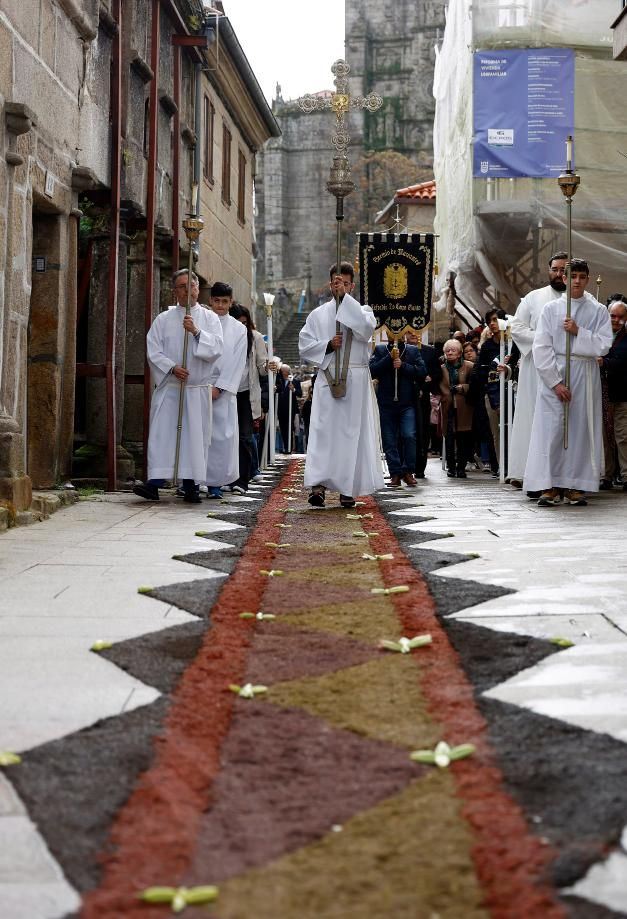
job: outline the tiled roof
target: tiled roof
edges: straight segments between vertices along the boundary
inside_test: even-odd
[[[428,203],[435,202],[436,198],[436,184],[435,180],[431,180],[397,190],[394,199],[394,204],[409,203],[416,203],[420,202]]]

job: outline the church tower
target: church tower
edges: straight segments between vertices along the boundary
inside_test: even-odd
[[[375,0],[346,0],[346,58],[351,68],[349,82],[351,94],[365,95],[375,90],[384,100],[383,107],[374,114],[355,113],[351,118],[351,135],[354,139],[355,155],[368,151],[378,152],[392,150],[409,158],[421,169],[431,170],[433,165],[433,126],[435,103],[432,92],[436,45],[444,33],[446,0],[396,0],[392,3]]]
[[[345,27],[345,57],[350,66],[349,85],[352,94],[365,96],[373,90],[383,97],[383,107],[375,114],[351,111],[349,118],[350,158],[358,188],[346,201],[347,258],[352,258],[354,248],[348,239],[356,229],[368,229],[376,213],[398,188],[432,176],[434,100],[432,90],[436,44],[444,32],[446,0],[346,0]],[[256,188],[260,283],[269,289],[283,284],[296,288],[311,264],[311,287],[314,292],[328,282],[328,268],[335,258],[335,199],[325,190],[333,151],[330,140],[333,121],[329,111],[303,115],[295,101],[283,101],[278,87],[272,110],[283,135],[268,142],[259,156]],[[332,90],[331,60],[329,60],[329,86],[311,88],[311,92]],[[391,152],[396,155],[390,170]]]

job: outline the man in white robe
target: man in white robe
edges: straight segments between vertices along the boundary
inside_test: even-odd
[[[209,305],[221,325],[224,343],[222,356],[212,367],[209,378],[212,385],[213,425],[213,434],[207,457],[205,481],[208,486],[208,497],[221,498],[221,486],[235,482],[239,475],[239,433],[237,407],[237,393],[247,360],[247,333],[244,325],[228,313],[233,302],[232,289],[227,283],[215,282],[210,289]]]
[[[511,322],[510,328],[513,340],[520,350],[521,356],[518,366],[519,371],[516,401],[508,466],[508,476],[511,484],[515,487],[522,487],[528,452],[537,393],[538,379],[533,359],[532,347],[538,322],[544,306],[561,295],[566,289],[564,278],[566,267],[567,254],[563,252],[556,252],[549,261],[548,270],[549,284],[526,295],[521,301]]]
[[[369,370],[370,340],[376,325],[376,320],[371,308],[360,304],[350,295],[354,288],[353,267],[348,263],[341,263],[339,275],[334,265],[331,271],[331,292],[342,297],[336,316],[336,300],[332,299],[313,310],[299,335],[299,349],[302,360],[320,367],[314,386],[305,469],[304,485],[311,489],[309,504],[320,507],[325,505],[325,489],[339,491],[341,506],[353,507],[357,496],[370,494],[384,487],[377,406]],[[344,363],[349,329],[352,333],[346,381],[346,394],[338,399],[332,396],[325,370],[334,376],[336,350],[340,355],[340,368]],[[336,319],[340,324],[340,333],[336,335]]]
[[[549,506],[557,504],[563,499],[571,505],[586,505],[583,491],[594,492],[599,491],[602,451],[602,411],[601,388],[597,359],[608,352],[613,340],[610,319],[606,308],[584,290],[590,280],[588,265],[583,259],[572,259],[569,269],[571,292],[571,319],[566,318],[566,297],[547,303],[542,311],[533,343],[533,358],[539,378],[539,385],[523,488],[529,491],[541,491],[538,506]],[[566,335],[571,335],[572,354],[570,387],[565,386]],[[564,449],[564,406],[569,403],[568,449]]]
[[[199,287],[196,275],[192,274],[191,299],[191,315],[186,315],[188,292],[188,270],[181,270],[172,277],[177,303],[156,317],[147,335],[147,358],[155,388],[152,395],[148,444],[148,480],[134,487],[134,493],[148,500],[159,500],[158,487],[173,478],[174,472],[179,406],[182,383],[184,396],[178,474],[183,482],[184,500],[191,503],[199,502],[197,483],[204,481],[211,433],[211,403],[209,382],[213,366],[222,353],[223,343],[222,327],[217,317],[198,302]],[[189,334],[186,368],[181,367],[185,333]]]

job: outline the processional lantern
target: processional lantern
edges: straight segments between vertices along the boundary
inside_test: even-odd
[[[566,141],[566,169],[558,178],[558,184],[566,200],[567,220],[567,265],[566,288],[566,318],[571,319],[571,271],[572,249],[572,200],[581,182],[580,176],[574,172],[572,165],[573,145],[573,137],[569,135]],[[566,333],[566,355],[564,384],[570,389],[572,337],[571,333]],[[564,450],[568,449],[569,419],[569,402],[564,402],[563,435]]]

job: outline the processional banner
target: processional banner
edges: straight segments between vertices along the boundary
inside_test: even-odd
[[[359,235],[360,284],[361,302],[370,305],[377,320],[377,329],[386,329],[396,340],[407,332],[422,330],[428,323],[430,318],[433,278],[434,238],[432,234],[363,234]]]

